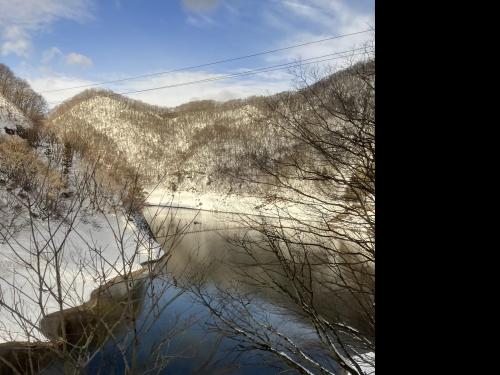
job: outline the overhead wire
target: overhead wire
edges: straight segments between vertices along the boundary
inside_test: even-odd
[[[196,84],[225,80],[237,77],[247,76],[302,66],[306,66],[311,64],[335,60],[341,58],[357,56],[365,54],[369,52],[363,47],[353,49],[339,52],[337,52],[323,55],[292,62],[280,64],[249,70],[248,71],[235,73],[219,76],[196,80],[161,86],[136,90],[120,92],[116,93],[120,95],[129,95],[144,92],[179,87]],[[58,104],[63,102],[64,100],[56,101],[49,102],[49,104]]]
[[[330,37],[312,41],[264,51],[242,56],[220,60],[202,64],[189,66],[155,73],[127,77],[119,79],[100,82],[57,89],[47,90],[42,91],[39,93],[50,93],[83,88],[92,87],[138,79],[152,77],[171,73],[200,68],[219,64],[227,62],[235,61],[249,58],[278,52],[309,45],[315,44],[332,40],[374,31],[374,29],[368,29],[364,30]]]
[[[162,86],[132,91],[120,92],[117,94],[124,95],[133,94],[143,92],[184,86],[193,84],[210,82],[228,79],[236,77],[251,75],[278,70],[301,66],[320,62],[329,61],[347,56],[342,56],[334,58],[324,59],[323,58],[341,54],[345,54],[362,50],[366,50],[363,48],[354,49],[315,57],[292,62],[265,67],[237,73],[203,79]],[[357,53],[349,56],[356,56],[354,55],[365,54],[364,53]],[[322,59],[324,60],[317,60]]]

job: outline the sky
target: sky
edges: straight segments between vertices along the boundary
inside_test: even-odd
[[[59,91],[49,91],[162,72],[224,60],[375,28],[374,0],[99,0],[0,0],[0,62],[5,64],[45,97],[51,107],[85,89],[81,88]],[[364,47],[368,43],[373,43],[374,32],[368,32],[254,57],[99,86],[121,93],[219,77],[265,67],[297,62],[330,54]],[[126,96],[156,105],[175,106],[189,101],[206,99],[223,100],[275,93],[294,88],[293,72],[289,68],[259,74],[130,94]],[[334,69],[346,59],[336,59],[308,66],[320,69],[327,65]]]

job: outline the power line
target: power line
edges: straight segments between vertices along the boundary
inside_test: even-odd
[[[315,60],[336,55],[365,50],[364,48],[358,48],[356,49],[350,50],[329,54],[306,59],[299,62],[293,62],[265,67],[238,73],[198,80],[191,81],[175,84],[146,89],[123,92],[117,93],[121,95],[125,95],[168,88],[171,88],[189,85],[193,84],[209,82],[228,79],[236,77],[251,75],[283,69],[295,67],[315,63],[332,60],[344,57],[344,56],[315,61],[309,61],[311,60]],[[353,55],[364,54],[362,53],[357,53]]]
[[[144,92],[170,88],[185,86],[194,84],[211,82],[220,80],[224,80],[236,77],[247,76],[284,69],[302,66],[343,58],[350,56],[356,56],[365,54],[366,52],[364,47],[354,49],[328,54],[302,60],[299,62],[293,62],[275,65],[232,74],[185,82],[169,85],[157,87],[138,90],[122,92],[116,93],[120,95],[127,95]],[[61,101],[49,102],[49,104],[56,104],[61,103],[65,100]],[[346,55],[350,53],[354,53],[351,55]],[[341,56],[336,56],[341,54]],[[330,57],[335,56],[337,57]]]
[[[370,31],[374,31],[374,28],[361,31],[335,36],[313,41],[303,43],[280,48],[256,53],[243,56],[225,59],[198,65],[189,66],[166,71],[156,73],[134,76],[124,78],[115,80],[105,81],[97,83],[83,85],[51,90],[42,91],[39,93],[49,93],[89,87],[99,86],[107,84],[121,82],[131,80],[156,76],[176,72],[210,66],[227,62],[235,61],[272,53],[308,45],[315,44],[327,41],[360,34],[365,33]]]

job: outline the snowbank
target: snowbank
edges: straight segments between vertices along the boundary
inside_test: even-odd
[[[357,355],[359,356],[353,356],[353,358],[356,362],[361,368],[364,373],[365,374],[370,375],[374,375],[375,373],[375,353],[373,352],[368,352],[368,353]]]
[[[304,197],[295,197],[297,203],[289,201],[270,200],[262,196],[233,194],[228,194],[213,192],[201,192],[193,190],[189,191],[179,191],[173,192],[167,189],[155,188],[148,191],[146,195],[146,204],[153,206],[164,206],[218,212],[231,213],[245,215],[256,215],[270,217],[293,218],[308,221],[321,221],[323,212],[316,202],[308,206]],[[293,200],[292,195],[289,200]]]
[[[26,340],[30,337],[44,340],[44,338],[32,324],[36,325],[41,317],[42,309],[45,314],[57,311],[59,307],[54,294],[57,290],[55,260],[55,254],[59,253],[62,287],[64,294],[64,308],[76,307],[89,300],[90,292],[119,274],[125,274],[142,268],[141,263],[159,257],[161,250],[148,235],[120,213],[91,213],[81,210],[74,219],[70,216],[64,220],[46,220],[34,219],[30,221],[26,215],[21,215],[16,219],[17,232],[12,228],[7,230],[4,223],[0,240],[0,342]],[[37,267],[41,270],[44,276],[44,283],[39,282]]]
[[[226,212],[246,214],[259,214],[259,207],[262,203],[262,199],[256,197],[217,193],[213,192],[181,191],[174,192],[164,189],[155,189],[148,192],[146,203],[150,205],[167,206],[191,209],[198,209],[219,212]]]

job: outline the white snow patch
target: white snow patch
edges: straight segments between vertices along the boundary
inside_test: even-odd
[[[375,353],[373,352],[368,352],[368,353],[357,355],[359,356],[353,356],[354,361],[360,366],[364,374],[368,375],[372,375],[375,374]]]
[[[33,230],[29,224],[4,242],[6,229],[1,227],[3,235],[0,239],[0,298],[6,305],[21,311],[24,317],[37,324],[42,314],[39,303],[41,299],[45,315],[58,310],[58,304],[51,292],[56,290],[56,279],[53,256],[54,250],[61,246],[61,275],[63,288],[66,294],[64,301],[64,308],[78,306],[87,301],[92,291],[119,274],[124,274],[142,268],[141,262],[154,259],[160,255],[159,245],[150,246],[149,237],[140,231],[133,222],[126,220],[125,216],[119,213],[92,213],[88,215],[81,211],[77,216],[71,229],[69,224],[61,221],[52,221],[33,219]],[[35,329],[28,327],[29,336],[22,326],[24,321],[4,307],[0,305],[0,342],[16,340],[27,340],[29,337],[44,340],[43,336]],[[40,290],[37,275],[34,268],[37,262],[36,251],[46,245],[40,258],[42,266],[46,271],[46,285]]]

